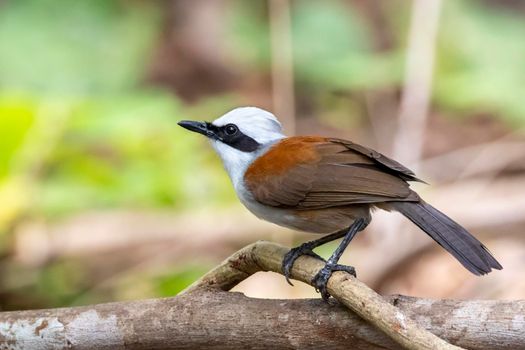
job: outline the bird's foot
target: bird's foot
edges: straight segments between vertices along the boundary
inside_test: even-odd
[[[329,279],[334,271],[343,271],[348,273],[356,277],[356,272],[354,267],[350,266],[337,264],[327,263],[316,275],[312,280],[311,283],[315,288],[317,292],[320,292],[323,300],[328,301],[330,295],[327,290],[327,284]]]
[[[323,261],[327,261],[317,254],[311,250],[314,248],[310,242],[307,242],[299,246],[291,249],[285,256],[282,263],[282,270],[288,284],[293,285],[290,280],[291,269],[292,269],[294,263],[297,258],[303,255],[308,255],[319,259]]]

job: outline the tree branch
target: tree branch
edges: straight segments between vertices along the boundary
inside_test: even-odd
[[[257,349],[280,348],[380,349],[399,349],[399,345],[383,333],[337,302],[325,303],[319,299],[281,300],[257,299],[249,298],[239,293],[226,292],[215,289],[204,288],[172,298],[113,303],[82,307],[0,313],[0,349],[129,349],[133,350],[152,349]],[[471,349],[521,349],[525,343],[525,302],[497,301],[438,301],[398,296],[387,298],[389,303],[396,305],[406,316],[412,318],[431,332],[460,346]]]
[[[406,349],[459,349],[424,329],[408,318],[397,308],[386,301],[371,289],[349,274],[342,272],[334,272],[327,285],[327,289],[332,296],[357,314],[377,327]],[[259,241],[240,250],[187,289],[188,292],[207,286],[228,290],[252,274],[259,271],[271,271],[280,273],[283,259],[288,249],[282,246],[267,242]],[[291,273],[292,278],[309,283],[325,263],[308,256],[302,256],[295,263]]]
[[[356,313],[383,329],[394,325],[393,331],[402,335],[388,333],[392,339],[335,301],[328,305],[320,300],[270,300],[249,298],[237,293],[224,292],[256,271],[279,271],[286,248],[266,242],[257,242],[239,251],[178,296],[172,298],[103,304],[83,307],[0,313],[0,348],[47,349],[173,349],[211,348],[216,349],[261,348],[285,348],[320,347],[366,349],[397,349],[400,343],[409,348],[453,348],[437,337],[438,342],[428,344],[413,336],[427,335],[425,329],[457,345],[473,349],[516,349],[525,346],[525,301],[436,301],[399,296],[383,299],[357,280],[344,273],[335,273],[328,284],[329,291],[345,305],[356,309]],[[300,257],[291,272],[293,278],[308,282],[323,264],[312,257]],[[381,320],[374,319],[379,315]]]

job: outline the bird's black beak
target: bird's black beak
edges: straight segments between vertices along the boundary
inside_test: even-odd
[[[215,133],[209,128],[208,123],[204,122],[192,121],[179,121],[178,125],[188,130],[199,133],[206,136],[211,138],[215,137]]]

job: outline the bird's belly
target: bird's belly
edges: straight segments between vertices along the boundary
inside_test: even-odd
[[[298,210],[277,208],[264,205],[253,201],[240,199],[244,205],[255,215],[259,218],[287,228],[308,232],[325,234],[348,228],[356,218],[369,218],[369,207],[359,205],[348,207],[330,208],[314,210]]]

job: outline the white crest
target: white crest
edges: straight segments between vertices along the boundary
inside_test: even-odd
[[[283,138],[281,123],[277,119],[272,113],[256,107],[240,107],[230,111],[214,121],[213,124],[217,126],[223,126],[227,124],[235,124],[243,134],[249,136],[258,142],[259,144],[263,145]]]

